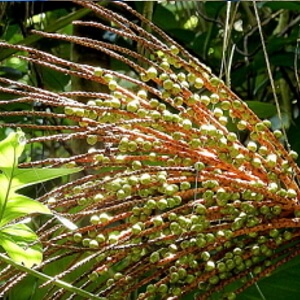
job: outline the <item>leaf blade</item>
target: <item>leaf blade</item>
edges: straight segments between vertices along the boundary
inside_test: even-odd
[[[39,183],[54,179],[59,177],[76,173],[82,170],[82,168],[63,168],[41,169],[33,168],[31,169],[23,169],[21,168],[14,171],[14,177],[12,181],[12,188],[15,190]]]
[[[39,265],[42,261],[43,257],[41,244],[39,242],[32,244],[30,243],[37,241],[38,239],[37,235],[27,226],[23,224],[13,224],[0,231],[0,244],[6,252],[15,262],[22,263],[27,267],[30,268],[35,265]]]
[[[8,201],[1,220],[0,222],[0,226],[3,226],[13,220],[17,218],[25,216],[25,215],[33,213],[52,214],[51,210],[41,203],[26,196],[19,194],[14,193],[10,195],[9,201]]]

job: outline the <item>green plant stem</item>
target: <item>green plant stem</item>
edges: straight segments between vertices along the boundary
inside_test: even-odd
[[[21,264],[14,261],[2,253],[0,253],[0,260],[1,260],[14,267],[31,275],[44,281],[50,281],[55,285],[66,290],[88,299],[100,300],[104,300],[107,298],[96,296],[86,291],[76,287],[66,282],[52,277],[37,271],[37,270],[32,269],[28,268]]]
[[[8,184],[3,205],[0,209],[0,224],[1,222],[3,217],[7,204],[11,190],[12,179],[13,179],[15,165],[16,161],[16,157],[15,148],[14,149],[14,156],[13,165],[11,170]]]

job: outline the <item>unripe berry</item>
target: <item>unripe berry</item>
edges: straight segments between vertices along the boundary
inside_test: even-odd
[[[168,208],[168,204],[167,200],[163,198],[164,199],[160,199],[157,203],[157,205],[158,209],[163,210],[167,209]]]
[[[206,209],[205,205],[204,205],[200,203],[199,203],[194,206],[194,210],[197,215],[205,215],[206,213]]]
[[[140,90],[137,92],[137,96],[143,99],[147,99],[147,92],[144,90]]]
[[[225,110],[229,110],[231,107],[231,103],[229,101],[225,100],[220,103],[222,109]]]
[[[250,141],[247,146],[247,149],[252,152],[256,152],[257,150],[257,144],[255,142],[251,141]]]
[[[180,190],[187,190],[191,188],[191,186],[190,182],[186,181],[184,181],[180,183]]]
[[[216,275],[214,275],[209,278],[209,283],[214,285],[218,284],[219,280],[220,280],[218,276]]]
[[[268,154],[268,150],[267,147],[263,146],[262,146],[258,149],[258,153],[263,156],[267,155]]]
[[[150,80],[149,76],[147,74],[143,73],[140,74],[140,79],[144,82],[146,82]]]
[[[155,285],[151,284],[148,284],[147,288],[146,289],[147,292],[151,294],[154,294],[156,292],[156,288]]]
[[[151,98],[149,102],[150,107],[153,108],[157,108],[159,104],[159,101],[157,99],[153,98]]]
[[[93,239],[89,241],[89,247],[95,249],[99,247],[99,243],[95,240]]]
[[[101,223],[103,223],[107,222],[112,218],[106,213],[102,213],[99,215],[99,219]]]
[[[271,128],[272,124],[270,120],[263,120],[263,124],[268,128]]]
[[[280,233],[278,229],[274,228],[270,230],[269,235],[270,237],[274,238],[278,237]]]
[[[95,271],[94,271],[88,275],[89,280],[94,281],[96,281],[99,276],[97,272]]]
[[[168,292],[168,288],[167,284],[160,284],[157,290],[158,292],[159,293],[164,295],[165,294]]]
[[[182,122],[183,129],[188,130],[190,130],[192,127],[192,122],[188,119],[184,119]]]
[[[224,299],[229,300],[235,300],[236,298],[236,294],[234,292],[230,292],[226,294]]]
[[[205,265],[205,270],[209,272],[209,271],[213,271],[215,268],[215,264],[212,260],[208,260]]]
[[[146,110],[142,108],[141,108],[136,111],[136,112],[139,118],[143,118],[146,117],[147,113],[147,110]]]
[[[192,84],[194,83],[196,79],[196,75],[192,73],[188,73],[187,77],[187,81]]]
[[[180,96],[176,96],[174,99],[174,104],[177,106],[181,106],[183,103],[183,98]]]
[[[116,81],[114,80],[110,80],[108,84],[108,88],[112,91],[114,91],[117,87],[118,85]]]
[[[120,199],[125,199],[127,197],[127,193],[122,189],[121,189],[119,190],[118,190],[116,195],[117,197],[117,199],[122,200]]]
[[[163,223],[163,218],[159,215],[160,216],[156,216],[152,218],[152,223],[153,221],[154,226],[158,227],[163,225],[164,221]]]
[[[163,82],[163,88],[166,90],[171,90],[173,88],[173,84],[174,84],[172,80],[168,79],[164,81]]]
[[[154,264],[155,263],[157,263],[160,259],[160,257],[159,252],[152,252],[150,256],[149,261]]]
[[[287,190],[287,197],[292,198],[298,197],[297,196],[297,194],[295,190],[290,188]]]
[[[258,140],[259,136],[258,132],[254,131],[253,130],[250,134],[250,139],[254,141]]]
[[[172,87],[171,92],[173,95],[176,95],[180,93],[181,91],[181,86],[179,84],[175,83],[174,83]]]
[[[194,82],[194,87],[198,89],[201,89],[204,85],[204,81],[200,78],[196,78]]]
[[[227,136],[228,141],[233,142],[237,141],[237,136],[234,132],[230,132]]]
[[[83,238],[81,233],[78,232],[73,235],[73,239],[76,243],[80,243],[82,241],[82,237]]]
[[[210,253],[207,251],[205,251],[201,253],[201,259],[204,261],[208,261],[210,258]]]
[[[150,151],[152,148],[152,143],[149,141],[145,141],[144,143],[143,141],[142,147],[144,151]]]
[[[218,94],[214,93],[210,95],[210,100],[212,104],[215,104],[219,102],[220,98]]]
[[[151,183],[151,178],[150,174],[146,173],[145,173],[140,176],[140,180],[141,184],[145,184],[146,185]]]
[[[73,115],[75,113],[75,109],[71,107],[66,106],[64,109],[65,114],[68,115]]]
[[[279,205],[275,205],[271,208],[271,212],[275,215],[277,216],[280,215],[280,214],[282,210],[280,206]]]
[[[223,110],[222,110],[219,108],[215,108],[213,111],[214,116],[218,118],[222,117],[223,115]]]
[[[116,98],[112,98],[110,101],[110,107],[115,108],[120,108],[121,106],[121,102],[120,100]]]
[[[194,168],[198,171],[200,171],[204,169],[205,168],[205,164],[201,162],[197,162],[194,164]]]
[[[87,143],[90,145],[95,145],[97,143],[98,139],[97,135],[89,135],[87,138]]]
[[[98,243],[104,243],[106,240],[106,238],[104,234],[101,233],[97,235],[96,236],[95,238]]]
[[[80,117],[84,117],[85,115],[85,110],[81,108],[75,108],[74,111],[76,116]]]
[[[222,116],[218,118],[219,123],[224,126],[226,126],[228,123],[228,118],[226,116]]]
[[[259,131],[260,132],[267,130],[266,129],[266,124],[265,126],[264,122],[259,122],[255,124],[255,130]]]
[[[188,105],[193,105],[197,104],[198,101],[199,103],[200,98],[198,94],[192,94],[187,100]]]
[[[273,154],[269,154],[266,159],[266,163],[269,168],[274,168],[276,166],[277,162],[277,155]]]
[[[160,65],[161,68],[165,70],[169,70],[170,69],[170,65],[167,61],[163,61]]]
[[[202,95],[200,98],[200,102],[206,106],[208,106],[210,103],[210,98],[207,96],[206,95]]]
[[[282,137],[282,132],[279,130],[275,130],[273,133],[276,138],[279,139]]]
[[[98,67],[94,69],[94,75],[100,77],[103,75],[104,71],[101,67]]]
[[[284,231],[283,238],[286,240],[291,240],[293,237],[293,233],[288,231]]]
[[[178,55],[179,54],[179,50],[175,45],[171,45],[170,50],[172,54]]]
[[[240,120],[237,124],[237,126],[238,130],[242,130],[241,131],[246,129],[248,124],[246,121],[242,120]]]
[[[132,100],[132,101],[128,103],[126,107],[127,111],[132,112],[136,112],[138,110],[139,106],[139,101],[137,100]]]
[[[298,153],[292,150],[291,150],[288,155],[289,155],[289,158],[290,156],[293,160],[297,160],[298,156]]]
[[[153,79],[157,77],[157,70],[156,68],[152,66],[152,67],[149,68],[146,72],[147,76],[149,79]]]
[[[91,215],[90,222],[90,223],[96,225],[94,224],[98,224],[100,220],[99,217],[100,216],[94,215],[92,217]]]
[[[133,152],[135,152],[137,150],[138,146],[136,142],[134,141],[129,141],[128,144],[128,151]]]
[[[109,83],[112,79],[113,81],[113,76],[110,74],[105,74],[103,77],[106,82],[107,83]]]
[[[209,81],[210,81],[211,85],[215,87],[223,83],[222,80],[216,77],[211,77]]]
[[[262,165],[261,159],[257,157],[253,158],[253,159],[251,163],[255,168],[260,168]]]

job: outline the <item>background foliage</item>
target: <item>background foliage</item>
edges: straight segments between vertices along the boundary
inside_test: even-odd
[[[264,35],[282,115],[282,120],[279,119],[267,71],[256,20],[253,12],[252,3],[248,1],[232,4],[228,23],[226,14],[227,6],[225,1],[176,1],[168,3],[164,2],[154,2],[152,21],[212,69],[215,74],[219,74],[224,80],[254,111],[261,119],[271,119],[273,129],[286,129],[292,149],[300,153],[300,141],[299,137],[300,121],[299,111],[300,107],[300,83],[298,78],[299,58],[299,19],[300,3],[293,1],[260,1],[258,5]],[[24,3],[1,3],[2,10],[0,28],[1,39],[13,44],[19,43],[32,46],[38,49],[46,50],[62,58],[79,60],[89,58],[88,63],[105,65],[114,70],[129,72],[126,65],[103,55],[94,57],[93,53],[82,53],[82,49],[73,49],[70,44],[59,40],[44,39],[31,33],[32,29],[70,34],[73,30],[72,21],[83,17],[92,18],[88,10],[70,2]],[[53,70],[33,65],[12,55],[14,51],[10,49],[2,49],[0,53],[0,73],[2,77],[16,80],[56,92],[72,90],[72,85],[82,86],[83,82],[71,83],[70,76]],[[253,286],[240,295],[238,299],[298,299],[300,295],[297,284],[300,278],[299,271],[300,260],[296,258],[276,271],[271,277],[261,280],[257,286]],[[68,143],[50,142],[27,147],[23,162],[52,157],[66,157],[75,151]],[[25,280],[25,284],[17,285],[11,292],[7,299],[39,299],[39,293],[36,289],[36,279],[30,277]],[[22,116],[3,116],[1,122],[17,124],[24,123],[56,124],[56,119]],[[37,111],[47,111],[48,108],[38,103],[34,105],[17,103],[5,107],[6,110],[18,110],[29,109]],[[131,42],[119,38],[112,33],[103,31],[99,38],[105,41],[130,46]],[[43,184],[39,188],[26,190],[33,198],[39,196],[58,184],[56,180],[49,186]],[[141,1],[134,1],[129,4],[142,13],[146,13],[147,5]],[[28,129],[26,135],[39,137],[44,133]],[[3,127],[0,131],[0,137],[4,138],[10,130]],[[13,99],[12,95],[0,93],[1,100]],[[249,138],[246,135],[239,137],[245,141]],[[51,268],[62,268],[52,264]]]

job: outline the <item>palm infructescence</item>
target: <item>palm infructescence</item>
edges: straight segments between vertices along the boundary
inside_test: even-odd
[[[57,120],[52,124],[0,124],[9,127],[15,126],[48,132],[47,135],[29,139],[29,143],[85,141],[91,148],[88,152],[27,163],[27,165],[48,167],[75,164],[83,167],[86,174],[41,196],[39,200],[80,226],[75,232],[65,229],[52,219],[39,228],[38,233],[44,248],[44,261],[36,269],[68,282],[72,285],[90,292],[98,299],[183,299],[194,292],[196,299],[205,299],[219,292],[226,299],[234,299],[235,295],[271,272],[278,266],[299,254],[299,185],[299,169],[294,161],[296,153],[286,151],[278,139],[278,133],[271,132],[269,122],[260,120],[234,93],[205,66],[160,30],[124,3],[115,3],[148,25],[152,34],[115,12],[88,1],[74,1],[89,8],[97,15],[112,22],[112,26],[94,22],[76,21],[77,26],[89,26],[109,31],[142,47],[147,55],[143,55],[136,51],[83,37],[37,32],[47,38],[62,40],[96,49],[128,65],[135,75],[129,76],[107,69],[71,62],[32,48],[1,43],[2,48],[13,48],[28,54],[21,59],[74,76],[81,77],[107,87],[108,93],[77,91],[57,93],[2,78],[0,91],[15,95],[15,99],[0,102],[2,108],[14,104],[39,102],[52,109],[44,111],[3,111],[0,115],[9,116],[27,115]],[[2,264],[0,293],[5,294],[25,278],[27,274]],[[77,299],[76,292],[70,293],[49,281],[40,285],[41,299]],[[249,132],[249,139],[245,146],[238,137],[240,131]],[[98,141],[109,146],[92,148]],[[80,102],[75,100],[79,96],[87,101]]]

